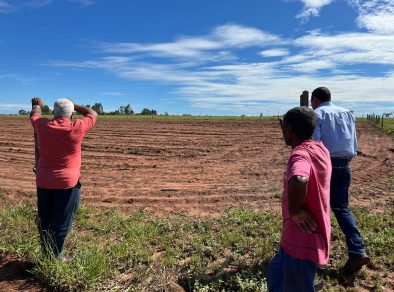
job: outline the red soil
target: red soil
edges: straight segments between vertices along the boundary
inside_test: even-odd
[[[201,216],[216,215],[231,207],[249,206],[258,210],[279,209],[282,186],[282,176],[290,150],[284,144],[279,126],[277,121],[232,121],[151,119],[147,120],[127,119],[105,119],[101,118],[85,139],[83,146],[82,179],[82,204],[100,207],[119,208],[126,210],[142,209],[157,215],[162,215],[170,212]],[[383,134],[380,130],[365,122],[359,122],[358,127],[359,147],[360,155],[352,161],[353,177],[351,189],[351,202],[366,206],[377,212],[386,210],[389,205],[393,206],[394,182],[394,137]],[[7,202],[35,201],[35,179],[32,169],[34,158],[33,130],[28,119],[1,117],[0,130],[1,135],[0,148],[1,171],[0,178],[0,197]],[[28,289],[29,279],[19,286],[17,277],[1,276],[4,271],[4,267],[12,263],[12,259],[3,259],[0,263],[0,291],[38,290]],[[1,286],[11,282],[16,285]]]
[[[86,137],[83,146],[82,179],[82,203],[87,205],[128,209],[143,209],[156,214],[163,214],[169,212],[184,212],[191,215],[204,215],[220,213],[227,208],[247,205],[259,209],[277,208],[279,206],[282,186],[282,176],[290,150],[284,144],[277,121],[208,121],[171,120],[99,119],[97,125]],[[363,122],[358,124],[360,154],[353,162],[352,201],[378,209],[382,206],[389,204],[393,194],[394,137],[386,135],[371,125]],[[1,194],[8,202],[35,201],[35,187],[32,169],[34,159],[33,132],[28,119],[2,117],[0,128],[2,139],[0,143],[0,158],[2,171],[0,175]]]

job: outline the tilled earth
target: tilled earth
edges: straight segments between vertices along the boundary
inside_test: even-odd
[[[142,209],[157,214],[164,214],[170,212],[182,212],[192,215],[215,215],[230,207],[247,205],[259,209],[275,208],[279,206],[282,187],[282,177],[290,151],[285,145],[277,121],[191,120],[169,120],[106,119],[98,119],[97,124],[85,138],[83,146],[82,179],[82,203],[88,205],[128,209]],[[370,206],[377,211],[388,204],[392,204],[394,185],[394,137],[386,135],[370,124],[363,122],[358,124],[359,156],[352,161],[353,177],[351,189],[351,200],[358,204]],[[33,131],[28,119],[2,117],[0,125],[1,140],[0,145],[1,172],[0,177],[1,194],[8,201],[16,202],[29,200],[35,201],[35,179],[32,169],[34,157]]]
[[[290,151],[289,147],[285,146],[277,120],[196,120],[152,119],[100,118],[96,126],[89,132],[84,141],[81,173],[82,193],[82,204],[91,206],[132,210],[141,209],[159,216],[169,213],[183,213],[193,216],[214,216],[231,207],[249,206],[258,210],[279,209],[282,186],[282,177]],[[369,123],[359,122],[358,127],[359,156],[352,161],[353,175],[350,203],[366,206],[375,212],[383,212],[393,207],[394,183],[394,136],[387,135]],[[17,203],[27,201],[35,202],[35,177],[32,169],[34,162],[34,150],[33,131],[28,118],[0,117],[0,139],[0,194],[1,202]],[[10,291],[22,291],[11,284]],[[13,279],[0,279],[4,285]],[[10,262],[2,260],[0,268]]]

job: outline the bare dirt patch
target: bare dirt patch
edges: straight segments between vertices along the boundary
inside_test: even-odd
[[[45,288],[41,287],[37,281],[29,271],[33,268],[33,264],[29,262],[26,262],[18,258],[10,256],[5,256],[7,257],[0,258],[0,291],[5,291],[9,292],[18,291],[41,292],[47,291]]]
[[[257,209],[279,208],[282,185],[282,176],[290,150],[284,144],[277,121],[191,120],[152,119],[147,120],[127,119],[99,119],[97,125],[86,137],[83,145],[82,182],[82,201],[86,205],[127,209],[141,209],[157,214],[185,212],[190,215],[216,215],[228,208],[247,205]],[[393,204],[394,182],[393,166],[394,162],[394,136],[387,135],[366,122],[359,122],[358,127],[360,155],[352,161],[353,175],[351,199],[355,203],[371,207],[376,211]],[[0,129],[2,136],[0,143],[0,158],[2,169],[0,176],[0,195],[13,202],[35,200],[35,187],[32,169],[34,157],[33,140],[33,132],[28,119],[1,117]]]

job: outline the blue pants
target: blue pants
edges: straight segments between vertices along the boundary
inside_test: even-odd
[[[51,252],[57,259],[62,254],[65,239],[71,229],[76,212],[79,206],[80,196],[80,182],[75,187],[68,189],[47,189],[37,188],[37,193],[38,201],[37,199],[38,213],[38,224],[40,235],[41,244],[44,252]]]
[[[343,159],[338,159],[332,158],[332,174],[331,181],[330,200],[331,208],[346,239],[346,243],[348,248],[349,258],[358,254],[366,254],[365,247],[360,234],[358,230],[356,222],[353,215],[349,209],[349,188],[351,180],[351,169],[347,160]]]
[[[267,274],[267,284],[269,292],[304,292],[315,291],[314,284],[314,280],[317,266],[314,262],[307,260],[299,260],[286,254],[281,248],[268,265]]]

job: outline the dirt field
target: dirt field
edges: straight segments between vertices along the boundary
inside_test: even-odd
[[[83,145],[82,186],[82,204],[93,206],[119,208],[126,210],[141,208],[156,215],[163,215],[171,212],[197,216],[214,216],[231,207],[250,206],[257,209],[279,209],[282,185],[282,176],[290,150],[284,144],[277,121],[178,120],[99,119],[96,127],[88,134]],[[386,135],[372,125],[363,122],[358,124],[359,147],[360,155],[353,162],[352,203],[367,206],[375,212],[383,212],[393,207],[394,181],[394,136]],[[28,118],[0,117],[0,159],[1,163],[0,184],[0,206],[5,202],[35,201],[35,179],[32,169],[34,159],[33,132]],[[25,264],[7,257],[0,260],[0,291],[45,291],[25,270]]]
[[[88,205],[129,209],[142,209],[157,214],[164,214],[168,212],[183,212],[189,215],[215,215],[230,207],[237,207],[247,205],[258,209],[279,208],[282,185],[282,176],[290,150],[284,144],[277,121],[259,120],[252,121],[218,120],[124,119],[109,119],[101,118],[85,139],[83,146],[82,179],[82,203]],[[366,122],[362,122],[358,124],[359,147],[360,155],[352,161],[353,171],[352,195],[351,201],[356,204],[369,206],[377,211],[393,205],[394,183],[394,136],[388,136]],[[32,169],[34,159],[33,132],[28,118],[0,117],[0,159],[1,163],[0,192],[6,201],[16,202],[35,199],[34,175]]]

